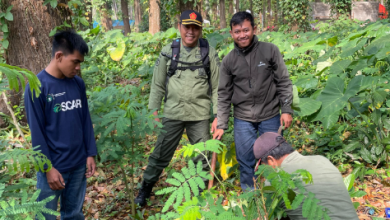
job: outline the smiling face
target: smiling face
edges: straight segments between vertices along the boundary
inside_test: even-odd
[[[194,47],[197,46],[198,41],[202,33],[202,27],[193,24],[185,25],[179,23],[178,26],[179,31],[180,29],[181,38],[184,46],[190,47]]]
[[[80,52],[76,50],[73,53],[65,54],[61,51],[59,51],[55,53],[55,57],[57,62],[57,66],[60,71],[63,75],[64,77],[68,78],[72,78],[76,76],[76,75],[80,70],[80,65],[84,60],[84,56],[80,54]]]
[[[254,27],[252,27],[251,22],[248,20],[244,20],[241,24],[237,24],[233,26],[232,25],[232,30],[230,32],[231,35],[234,40],[234,41],[240,48],[244,48],[249,46],[251,43],[253,39],[255,31],[256,31],[256,26]]]

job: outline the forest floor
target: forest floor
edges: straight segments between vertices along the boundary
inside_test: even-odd
[[[100,164],[94,176],[88,180],[88,184],[87,189],[84,206],[84,212],[86,215],[86,219],[93,220],[98,220],[130,219],[131,205],[125,194],[125,185],[121,180],[113,181],[117,178],[118,174],[113,173],[113,167],[105,167]],[[357,211],[360,220],[375,220],[375,217],[386,219],[385,208],[390,206],[390,176],[386,179],[382,179],[378,176],[371,175],[365,177],[363,182],[356,180],[355,185],[359,190],[363,190],[368,194],[360,198],[353,198],[352,201],[361,203]],[[152,194],[151,198],[146,207],[138,210],[143,213],[145,220],[149,216],[161,211],[167,198],[163,196],[155,196]],[[163,187],[167,186],[164,180],[166,179],[166,173],[163,173],[159,181],[156,185],[153,190],[155,192]],[[182,169],[183,162],[174,158],[172,168],[178,170]],[[148,155],[152,146],[147,145],[145,153]],[[342,174],[344,176],[350,175],[351,169]],[[153,145],[155,137],[147,142]],[[137,184],[141,176],[134,178]],[[239,183],[236,179],[235,184],[239,188]],[[147,161],[146,159],[143,169],[146,168]]]

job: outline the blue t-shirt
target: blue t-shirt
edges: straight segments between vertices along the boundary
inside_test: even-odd
[[[54,168],[61,172],[68,172],[86,163],[87,157],[97,155],[97,151],[92,124],[88,108],[85,85],[82,79],[79,77],[59,79],[54,77],[43,70],[37,76],[41,83],[41,94],[37,99],[34,93],[33,100],[29,85],[26,86],[25,93],[25,107],[29,126],[31,131],[32,143],[34,147],[39,146],[38,150],[49,158]]]

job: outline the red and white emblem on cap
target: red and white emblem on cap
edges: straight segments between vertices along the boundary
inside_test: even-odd
[[[189,15],[190,17],[190,19],[196,20],[197,16],[194,12]]]

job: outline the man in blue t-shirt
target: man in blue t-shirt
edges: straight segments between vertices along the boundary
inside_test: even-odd
[[[37,173],[37,188],[41,190],[38,201],[42,200],[55,194],[55,199],[48,203],[46,207],[57,211],[58,197],[61,203],[61,219],[84,220],[82,210],[86,189],[86,179],[93,175],[96,167],[94,158],[97,154],[95,139],[87,102],[85,85],[82,79],[76,75],[80,70],[80,63],[84,61],[84,57],[88,52],[88,47],[81,36],[72,31],[63,31],[54,35],[52,54],[52,58],[49,65],[37,75],[41,83],[41,93],[38,98],[31,92],[28,84],[25,91],[25,106],[29,127],[30,125],[33,146],[40,146],[36,148],[52,162],[52,169]],[[45,215],[46,220],[56,220],[55,215]]]

